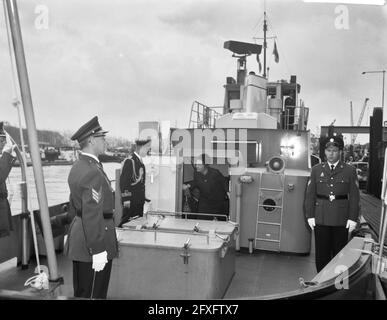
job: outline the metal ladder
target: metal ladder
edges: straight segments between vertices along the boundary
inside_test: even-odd
[[[284,200],[284,192],[285,176],[281,174],[281,179],[282,189],[266,188],[262,187],[262,182],[264,173],[262,173],[259,185],[258,204],[256,224],[255,239],[255,248],[258,249],[268,250],[258,246],[258,241],[262,241],[278,243],[278,251],[280,251],[280,245],[282,230],[282,220]],[[261,196],[262,190],[271,191],[281,192],[282,201],[281,202],[281,206],[273,205],[265,205],[260,203]],[[264,225],[272,225],[279,226],[279,236],[278,240],[269,239],[263,238],[258,237],[259,224]],[[264,207],[279,208],[280,210],[280,222],[270,222],[258,220],[260,219],[260,209]]]

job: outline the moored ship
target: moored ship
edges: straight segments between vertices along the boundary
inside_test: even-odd
[[[253,54],[259,57],[262,49],[260,45],[229,40],[223,45],[237,57],[237,78],[228,77],[226,81],[223,114],[211,119],[211,109],[203,105],[201,116],[194,128],[171,130],[171,156],[149,158],[147,170],[147,187],[153,194],[153,207],[143,219],[132,221],[120,231],[121,237],[121,255],[114,263],[109,297],[115,299],[211,299],[215,298],[238,299],[276,299],[369,297],[368,287],[371,275],[372,243],[370,236],[353,238],[322,272],[316,275],[313,256],[312,238],[304,217],[303,206],[304,194],[310,168],[309,132],[307,126],[309,109],[299,102],[300,86],[295,75],[288,81],[268,82],[267,77],[247,72],[247,58]],[[23,282],[31,273],[26,235],[19,241],[29,221],[29,215],[26,210],[23,216],[14,217],[15,229],[7,239],[0,239],[3,261],[15,256],[27,270],[9,269],[0,277],[1,295],[5,298],[72,298],[71,265],[61,253],[65,228],[53,229],[54,243],[62,281],[52,282],[48,289],[38,291],[23,287]],[[203,153],[207,154],[213,167],[218,169],[229,180],[230,212],[225,212],[228,222],[193,220],[184,208],[183,184],[193,178],[192,160]],[[55,216],[67,210],[66,204],[61,204],[50,209],[50,215]],[[116,219],[118,224],[120,216],[120,199],[116,180]],[[340,290],[337,285],[337,278],[348,281],[350,290]],[[346,265],[346,272],[336,272],[339,265]],[[36,212],[38,226],[45,217]],[[130,277],[123,277],[129,271]]]

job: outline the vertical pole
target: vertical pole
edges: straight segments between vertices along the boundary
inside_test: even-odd
[[[242,188],[242,184],[238,181],[235,186],[236,190],[236,223],[237,223],[239,228],[240,228],[240,224],[241,208],[241,204]],[[238,232],[236,240],[236,248],[235,248],[238,252],[240,249],[240,232]]]
[[[21,118],[19,104],[20,106],[20,102],[16,99],[13,104],[17,109],[19,125],[19,130],[21,142],[23,163],[21,163],[21,168],[24,173],[21,186],[22,204],[22,215],[23,213],[22,222],[22,269],[28,268],[29,255],[28,228],[28,204],[27,181],[27,164],[25,148],[25,144],[23,134]]]
[[[264,35],[264,40],[263,44],[264,50],[264,70],[263,77],[266,78],[266,54],[267,44],[266,39],[267,25],[266,16],[266,12],[264,12],[264,23],[263,27]]]
[[[50,280],[56,280],[59,278],[53,238],[48,208],[47,198],[41,162],[38,142],[35,121],[31,94],[22,40],[22,38],[16,0],[5,0],[6,2],[11,33],[19,82],[22,101],[26,122],[32,162],[37,193],[40,210],[44,239],[47,252],[48,265],[50,273]]]
[[[387,221],[386,216],[386,205],[387,201],[386,196],[386,190],[387,184],[386,186],[387,180],[386,182],[387,176],[387,149],[385,150],[384,159],[384,165],[383,174],[382,185],[381,198],[382,202],[380,219],[379,232],[379,250],[377,266],[376,270],[377,273],[381,273],[381,265],[383,253],[384,242],[386,231],[386,225]]]
[[[381,227],[381,232],[379,235],[379,241],[380,247],[379,246],[378,264],[377,271],[380,275],[384,270],[382,268],[383,255],[386,232],[387,227],[386,210],[386,199],[382,199],[382,216],[380,221]]]
[[[383,75],[382,82],[382,109],[384,112],[384,95],[385,79],[385,75],[386,71],[384,70],[381,72],[383,73],[382,77]]]
[[[121,198],[120,179],[121,170],[116,168],[115,173],[115,209],[114,213],[115,219],[115,223],[116,227],[119,225],[122,219],[123,207],[122,208]]]

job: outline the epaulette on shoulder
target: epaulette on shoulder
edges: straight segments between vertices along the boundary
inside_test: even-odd
[[[322,169],[324,167],[325,163],[323,162],[319,163],[318,163],[313,166],[312,169],[314,168],[317,169],[321,168]]]
[[[123,167],[127,160],[131,160],[132,159],[132,155],[128,155],[121,163],[121,171]]]

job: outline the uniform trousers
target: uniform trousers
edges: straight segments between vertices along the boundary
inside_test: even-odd
[[[343,247],[347,244],[348,240],[348,229],[344,226],[332,226],[316,225],[314,229],[315,237],[315,257],[317,272],[320,272],[331,260],[336,254],[340,252]]]
[[[73,279],[74,297],[102,299],[106,299],[110,277],[111,270],[112,266],[112,260],[108,260],[108,262],[102,271],[96,272],[92,269],[92,262],[87,262],[73,261]]]
[[[122,216],[121,221],[118,227],[122,227],[122,225],[129,221],[129,219],[135,216],[143,217],[144,206],[144,202],[140,202],[134,203],[131,202],[129,208],[125,207],[123,208],[123,212]]]

